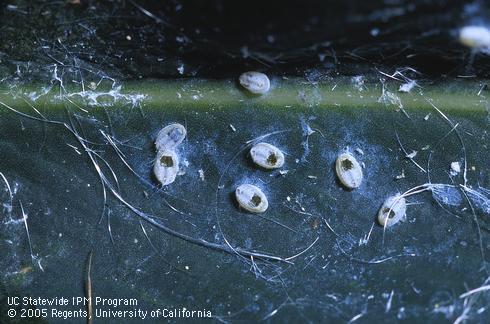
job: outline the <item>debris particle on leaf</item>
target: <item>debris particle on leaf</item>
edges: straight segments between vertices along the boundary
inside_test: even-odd
[[[205,180],[204,170],[200,169],[199,171],[198,169],[199,176],[202,181],[206,181]]]
[[[337,175],[341,183],[347,188],[352,189],[359,187],[362,183],[363,175],[362,169],[360,165],[354,156],[349,153],[343,153],[338,156],[335,164],[336,170]]]
[[[456,161],[451,163],[450,168],[451,168],[450,173],[453,176],[455,176],[461,172],[461,167],[460,162]]]
[[[412,152],[406,155],[406,158],[411,159],[415,158],[418,152],[414,150]]]
[[[279,168],[283,166],[285,160],[284,155],[281,150],[274,146],[270,144],[261,142],[255,145],[251,148],[250,153],[252,160],[258,165],[266,169],[274,169]]]
[[[269,78],[264,74],[259,72],[251,71],[250,72],[246,72],[240,75],[239,80],[240,84],[246,89],[252,93],[257,94],[264,94],[269,91],[270,87],[270,82]]]
[[[177,69],[179,73],[179,74],[183,75],[184,73],[184,65],[182,64],[178,66]]]
[[[315,130],[314,130],[307,124],[303,121],[302,120],[303,133],[305,136],[309,136],[313,134],[314,132],[315,134]]]
[[[268,207],[268,202],[267,198],[260,188],[253,185],[247,184],[243,184],[236,188],[235,193],[236,198],[241,208],[253,213],[262,213],[266,211]]]
[[[279,174],[284,176],[285,175],[290,171],[288,170],[281,170],[280,169]]]
[[[416,81],[412,80],[411,81],[401,84],[398,91],[401,92],[405,93],[409,93],[416,85]]]
[[[364,151],[362,149],[358,148],[356,148],[355,151],[357,153],[360,155],[364,155]]]
[[[365,80],[364,76],[360,75],[359,76],[355,76],[351,78],[351,81],[354,87],[355,88],[359,91],[362,91],[364,87]]]
[[[402,169],[401,174],[398,175],[394,178],[397,180],[404,179],[405,177],[404,169]]]

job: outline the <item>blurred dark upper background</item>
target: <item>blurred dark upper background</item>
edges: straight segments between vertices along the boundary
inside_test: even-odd
[[[391,70],[403,67],[411,67],[421,72],[428,78],[463,75],[467,76],[488,77],[490,70],[488,56],[481,54],[471,58],[470,51],[459,44],[456,37],[458,28],[467,24],[485,25],[490,14],[484,1],[403,0],[335,1],[272,1],[194,0],[189,1],[123,0],[104,1],[84,0],[43,1],[3,1],[1,8],[0,57],[3,63],[0,75],[12,73],[16,66],[30,64],[33,76],[47,65],[77,65],[102,70],[119,78],[167,78],[190,77],[219,78],[235,76],[244,70],[257,69],[280,75],[311,75],[314,70],[319,78],[339,74],[357,74],[372,71],[376,66]]]

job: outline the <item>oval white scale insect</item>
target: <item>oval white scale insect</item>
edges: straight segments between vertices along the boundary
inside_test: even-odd
[[[362,183],[363,175],[362,169],[355,157],[348,153],[341,153],[337,158],[335,166],[337,175],[341,183],[346,187],[350,189],[354,189],[359,187]]]
[[[174,182],[179,171],[179,159],[177,154],[172,150],[159,150],[157,155],[153,170],[155,175],[158,180],[163,186],[168,185]]]
[[[155,141],[155,145],[158,150],[171,150],[178,146],[185,139],[186,135],[186,130],[184,126],[177,123],[168,125],[160,130]]]
[[[478,49],[486,49],[490,48],[490,31],[488,28],[481,26],[465,26],[460,29],[459,34],[459,39],[460,43],[468,47]]]
[[[266,169],[272,169],[279,168],[283,166],[285,160],[284,155],[280,149],[272,145],[267,143],[262,142],[258,143],[251,148],[250,153],[252,160],[258,165]]]
[[[381,207],[378,213],[378,222],[384,227],[389,227],[394,225],[400,221],[404,217],[406,213],[406,199],[398,195],[387,198]]]
[[[260,188],[253,185],[247,184],[243,184],[236,188],[235,195],[238,202],[241,207],[246,210],[253,213],[262,213],[266,211],[268,207],[268,202],[267,198]]]
[[[251,71],[250,72],[246,72],[240,75],[239,80],[240,84],[246,89],[251,92],[255,94],[263,94],[269,91],[270,87],[270,82],[269,78],[264,74],[259,72]]]

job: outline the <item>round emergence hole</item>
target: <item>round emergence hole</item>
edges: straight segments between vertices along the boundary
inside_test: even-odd
[[[343,159],[341,162],[341,166],[343,170],[347,171],[353,168],[353,162],[348,159]]]
[[[251,200],[251,202],[255,207],[259,206],[262,201],[262,200],[259,195],[254,195]]]
[[[270,154],[266,161],[272,166],[276,165],[277,161],[277,157],[274,153]]]
[[[160,159],[160,163],[165,167],[172,167],[174,166],[174,162],[171,156],[162,156]]]
[[[386,207],[383,211],[384,214],[388,214],[388,218],[390,218],[390,219],[394,217],[395,215],[395,211],[394,213],[393,209],[387,208]]]

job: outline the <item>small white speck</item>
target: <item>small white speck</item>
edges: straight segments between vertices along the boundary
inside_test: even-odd
[[[452,162],[450,166],[451,168],[450,174],[453,176],[455,176],[461,172],[461,167],[459,162],[455,161],[456,162]]]
[[[372,30],[371,28],[370,35],[374,37],[375,37],[379,35],[380,31],[380,29],[378,28],[373,28]]]
[[[184,66],[182,63],[177,69],[178,71],[181,75],[184,74]]]
[[[408,82],[401,85],[400,86],[398,91],[400,92],[409,93],[416,85],[416,81],[412,80]]]
[[[406,155],[406,158],[412,159],[415,158],[418,152],[414,150],[412,152]]]
[[[401,174],[398,175],[394,178],[397,180],[399,180],[405,178],[404,168],[403,170],[402,168]]]

